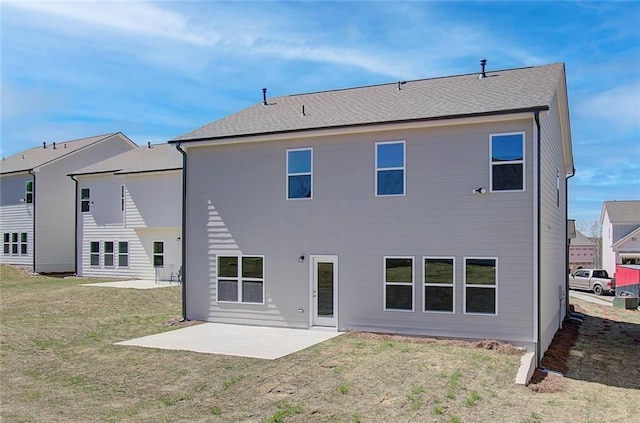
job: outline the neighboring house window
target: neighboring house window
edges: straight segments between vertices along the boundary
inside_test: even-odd
[[[558,209],[560,206],[560,184],[561,186],[560,179],[560,174],[558,168],[557,170],[556,182],[556,186],[557,192],[556,191],[557,204]]]
[[[311,148],[306,148],[302,149],[297,149],[287,150],[287,199],[308,199],[312,198],[312,191],[313,153]]]
[[[153,244],[153,266],[156,267],[164,267],[164,242],[162,241],[154,241]]]
[[[128,267],[129,263],[129,261],[128,242],[119,241],[118,246],[118,267]]]
[[[94,241],[90,242],[90,265],[94,267],[96,267],[100,266],[100,243],[98,242]]]
[[[6,255],[10,255],[10,233],[4,233],[3,236],[3,254]]]
[[[405,183],[406,179],[405,170],[405,141],[397,141],[395,142],[382,142],[376,143],[376,152],[375,156],[376,168],[376,196],[382,196],[405,195]]]
[[[25,202],[28,203],[33,203],[33,181],[26,181],[25,184]]]
[[[11,254],[14,255],[18,255],[18,250],[19,246],[18,239],[18,233],[12,233],[11,240]]]
[[[104,244],[103,261],[103,265],[106,267],[113,267],[114,265],[114,242],[110,241],[105,241]]]
[[[494,134],[490,136],[491,174],[491,191],[524,191],[524,133],[510,133],[508,134]]]
[[[22,255],[26,255],[28,254],[28,250],[27,233],[21,233],[20,236],[20,254]]]
[[[413,257],[384,257],[384,310],[396,310],[413,311]]]
[[[121,211],[124,211],[125,209],[125,186],[123,185],[121,185]]]
[[[91,201],[90,192],[90,188],[82,188],[81,191],[81,211],[84,212],[90,212]]]
[[[224,302],[263,303],[264,293],[264,257],[260,256],[218,256],[217,267],[217,293],[218,301]]]
[[[464,276],[465,292],[465,313],[476,314],[489,314],[493,315],[497,314],[497,258],[465,258]]]
[[[437,258],[423,257],[423,264],[424,288],[424,311],[429,312],[454,312],[454,298],[455,262],[454,258]]]

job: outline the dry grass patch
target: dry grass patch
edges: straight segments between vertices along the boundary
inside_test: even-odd
[[[421,338],[355,333],[333,339],[275,361],[112,345],[116,342],[169,330],[188,324],[175,321],[181,310],[180,287],[146,290],[80,287],[88,281],[28,275],[0,265],[0,398],[0,420],[10,422],[63,422],[74,421],[119,422],[406,422],[483,422],[634,421],[639,390],[585,381],[571,377],[573,355],[569,360],[569,376],[565,392],[540,394],[513,383],[519,364],[519,355],[500,353],[501,346],[491,341],[473,346],[463,343],[435,342]],[[578,341],[575,348],[589,348]]]

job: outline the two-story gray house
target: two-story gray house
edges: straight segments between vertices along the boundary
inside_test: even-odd
[[[262,102],[170,141],[184,156],[184,317],[213,322],[346,331],[355,330],[460,338],[497,339],[528,347],[540,357],[550,343],[566,312],[567,217],[567,177],[574,173],[564,64],[486,72],[477,73],[270,98],[264,92]]]

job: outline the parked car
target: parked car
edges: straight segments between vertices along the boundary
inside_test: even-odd
[[[606,293],[615,293],[615,279],[609,277],[607,271],[603,269],[579,269],[569,276],[569,289],[576,289],[592,291],[598,295],[602,295]]]

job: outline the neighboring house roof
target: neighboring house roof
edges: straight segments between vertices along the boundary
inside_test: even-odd
[[[182,156],[173,145],[167,144],[159,144],[135,148],[97,163],[75,171],[69,175],[81,175],[105,173],[125,174],[151,172],[182,169]]]
[[[634,230],[630,233],[619,240],[617,242],[613,243],[612,248],[616,249],[620,247],[626,243],[628,241],[635,237],[640,237],[640,226]]]
[[[319,92],[269,98],[266,106],[261,102],[241,111],[171,140],[170,142],[193,141],[328,128],[335,128],[364,125],[418,121],[548,110],[558,88],[564,85],[564,63],[488,72],[484,78],[479,78],[479,73]]]
[[[0,163],[0,174],[7,174],[21,172],[25,172],[42,166],[67,156],[75,152],[118,134],[122,135],[125,139],[129,139],[124,134],[118,133],[111,133],[100,135],[79,139],[46,144],[46,148],[42,146],[32,148],[3,159]],[[133,146],[136,144],[129,140]]]
[[[571,246],[595,246],[595,245],[594,241],[587,237],[579,231],[576,231],[576,236],[575,238],[571,240]]]
[[[609,221],[613,223],[636,223],[640,224],[640,200],[635,200],[631,201],[604,201],[600,221],[603,223],[605,210],[609,217]]]

